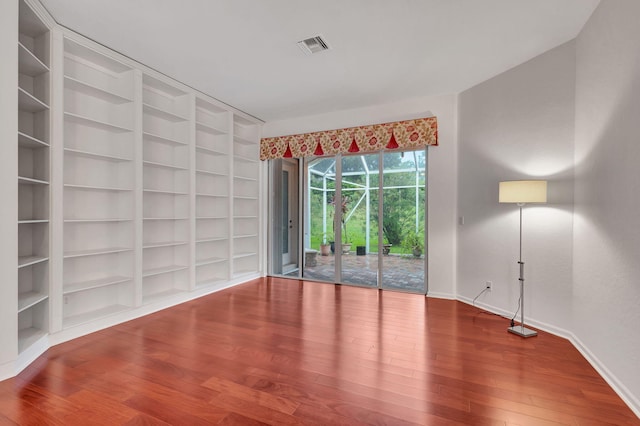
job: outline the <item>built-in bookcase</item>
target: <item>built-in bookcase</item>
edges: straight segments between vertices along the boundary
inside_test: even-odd
[[[17,136],[18,150],[18,317],[18,353],[23,352],[49,332],[49,317],[50,189],[50,59],[51,44],[49,28],[25,2],[19,1],[18,74],[18,132]]]
[[[0,65],[7,84],[14,84],[14,95],[0,98],[3,139],[15,141],[5,145],[4,181],[15,182],[3,190],[8,204],[2,211],[5,219],[2,268],[8,283],[0,288],[0,331],[7,336],[5,348],[0,349],[0,377],[14,368],[21,369],[54,344],[260,276],[263,256],[261,175],[264,167],[259,160],[260,121],[67,29],[57,26],[37,0],[11,0],[1,7],[2,52],[16,52]],[[6,18],[17,13],[18,20]]]
[[[259,195],[260,191],[259,182],[259,128],[256,123],[234,114],[233,119],[233,180],[232,184],[233,192],[233,261],[232,270],[234,276],[259,271],[260,223],[258,214],[260,210]]]
[[[196,245],[196,287],[202,287],[229,280],[230,221],[229,217],[230,207],[230,156],[232,116],[229,111],[199,98],[196,101],[195,175],[196,207],[195,241]]]
[[[178,292],[187,291],[189,287],[189,271],[190,253],[189,248],[191,211],[190,213],[189,154],[191,127],[190,115],[192,95],[161,80],[145,74],[143,80],[143,260],[142,303],[148,303]]]
[[[64,165],[63,298],[63,328],[88,322],[132,307],[134,303],[134,195],[134,72],[132,68],[87,46],[70,39],[64,39]]]

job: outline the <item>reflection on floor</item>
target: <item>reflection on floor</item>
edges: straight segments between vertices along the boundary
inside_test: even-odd
[[[383,288],[399,289],[413,292],[424,293],[424,257],[418,258],[408,255],[393,255],[383,256]],[[378,259],[377,252],[364,255],[357,255],[353,252],[342,256],[342,282],[377,287]],[[303,274],[304,278],[334,282],[335,258],[333,254],[322,256],[318,253],[316,257],[316,266],[306,266]]]

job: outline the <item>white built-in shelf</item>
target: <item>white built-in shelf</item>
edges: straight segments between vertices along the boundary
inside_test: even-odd
[[[19,78],[17,82],[18,98],[17,106],[19,119],[17,137],[17,154],[18,174],[17,179],[19,195],[17,199],[18,225],[17,266],[19,270],[17,283],[7,283],[16,289],[17,315],[17,353],[21,354],[47,337],[49,318],[49,263],[49,183],[50,157],[48,152],[50,136],[49,92],[51,76],[48,62],[51,51],[51,39],[48,26],[44,23],[26,0],[19,0],[18,26],[19,38],[16,52]]]
[[[224,194],[214,194],[200,193],[196,193],[196,196],[201,197],[221,198],[227,198],[228,196]]]
[[[25,220],[20,220],[19,219],[18,224],[32,224],[43,223],[47,223],[50,221],[47,219],[27,219]]]
[[[236,239],[245,238],[251,238],[258,237],[258,234],[238,234],[240,235],[236,235],[232,236]]]
[[[257,182],[258,180],[257,178],[244,176],[235,175],[234,178],[234,179],[239,180],[249,181],[253,181]]]
[[[228,154],[219,150],[213,149],[199,145],[196,145],[196,151],[201,151],[199,152],[207,153],[218,156],[225,156]]]
[[[163,109],[158,108],[150,104],[144,103],[143,106],[143,110],[145,114],[151,115],[161,119],[166,120],[173,122],[181,122],[189,120],[185,117],[184,117]]]
[[[237,253],[233,255],[233,258],[236,259],[244,258],[254,256],[258,254],[255,252],[243,252],[241,253]]]
[[[75,326],[95,321],[95,320],[116,314],[130,309],[129,307],[122,305],[118,305],[116,304],[81,314],[67,317],[63,319],[64,327],[66,328]]]
[[[28,75],[33,77],[44,73],[49,71],[49,67],[46,65],[38,58],[26,47],[21,43],[19,41],[18,46],[19,70],[21,74]]]
[[[143,245],[143,248],[145,249],[158,248],[185,245],[189,243],[186,241],[167,241],[165,242],[147,243]]]
[[[28,185],[47,185],[50,183],[48,182],[43,180],[26,177],[20,176],[18,176],[18,182],[19,184]]]
[[[167,190],[149,189],[145,189],[143,190],[144,192],[153,193],[163,194],[178,195],[188,195],[188,192],[181,191]]]
[[[26,256],[19,256],[18,259],[18,268],[26,267],[29,266],[46,261],[50,258],[46,256],[28,255]]]
[[[66,223],[95,223],[118,222],[129,222],[133,220],[134,219],[128,218],[94,218],[88,219],[90,218],[86,218],[84,219],[64,219],[65,224]]]
[[[18,109],[25,112],[38,112],[50,109],[49,106],[22,88],[18,87],[19,96],[18,97]]]
[[[210,125],[215,124],[218,128],[223,124],[225,129],[228,128],[228,110],[221,106],[210,102],[210,101],[197,97],[196,100],[196,115],[197,121],[205,123]]]
[[[235,218],[233,219],[256,219],[259,217],[254,215],[237,215],[233,217]]]
[[[226,216],[197,216],[196,219],[199,220],[225,220],[229,218]]]
[[[64,81],[65,87],[84,94],[107,101],[113,104],[121,104],[134,101],[133,99],[104,89],[88,83],[69,76],[65,76]]]
[[[208,258],[202,259],[196,262],[196,266],[198,267],[208,265],[219,263],[223,262],[228,260],[225,258],[215,257],[212,257]]]
[[[143,84],[145,90],[149,90],[155,94],[159,94],[164,97],[171,98],[176,98],[187,94],[185,91],[176,87],[172,84],[170,84],[162,80],[152,76],[148,74],[143,74]]]
[[[34,327],[18,329],[18,348],[19,354],[34,344],[39,340],[47,335],[48,333],[47,331]]]
[[[64,152],[68,154],[83,157],[90,158],[107,161],[116,162],[122,162],[131,161],[131,159],[129,158],[108,154],[104,154],[81,150],[69,148],[64,148]]]
[[[246,196],[234,195],[233,198],[236,199],[252,200],[256,200],[258,199],[257,196]]]
[[[64,116],[66,121],[73,122],[84,125],[104,130],[110,131],[116,133],[120,133],[130,132],[134,131],[130,128],[110,123],[105,121],[92,118],[69,112],[64,112]]]
[[[182,265],[170,265],[162,267],[154,268],[143,270],[143,277],[148,277],[158,275],[175,272],[187,269],[189,267]]]
[[[90,185],[68,184],[66,182],[64,185],[65,188],[80,190],[101,191],[117,192],[121,192],[132,191],[132,188],[119,188],[102,186]]]
[[[208,133],[215,135],[223,135],[227,133],[223,130],[211,125],[200,122],[196,122],[196,130],[202,131]]]
[[[88,290],[105,287],[131,281],[132,277],[118,276],[110,276],[103,278],[72,283],[64,285],[63,289],[63,293],[65,295]]]
[[[18,142],[20,147],[28,148],[32,149],[37,148],[48,148],[49,144],[45,142],[30,135],[26,134],[22,132],[18,132]]]
[[[153,167],[170,169],[175,170],[187,170],[188,168],[180,166],[175,165],[156,162],[148,161],[143,161],[143,164],[148,167]]]
[[[221,176],[226,177],[227,175],[227,174],[219,172],[212,171],[200,169],[196,169],[196,173],[208,175],[217,176]]]
[[[190,219],[187,217],[182,216],[178,217],[147,217],[143,218],[143,220],[148,221],[171,221],[182,220],[186,220]]]
[[[250,140],[237,135],[234,135],[234,142],[237,142],[238,144],[245,145],[257,145],[257,142],[255,141]]]
[[[64,197],[63,267],[61,292],[65,297],[54,313],[62,318],[62,327],[67,328],[95,321],[130,309],[134,302],[135,288],[133,274],[135,258],[134,225],[135,197],[139,196],[135,183],[136,159],[135,102],[140,98],[136,91],[134,70],[91,42],[78,42],[64,34],[63,93],[64,142],[62,146],[64,154],[64,175],[62,184]]]
[[[119,74],[131,70],[130,67],[116,60],[97,51],[92,48],[76,42],[65,37],[64,46],[65,56],[80,58],[83,62],[92,64],[92,68],[104,69],[107,74]]]
[[[235,159],[242,162],[253,163],[257,163],[260,161],[257,159],[251,158],[243,156],[238,155],[234,155],[234,159]]]
[[[19,313],[47,299],[48,295],[43,292],[32,291],[28,292],[20,293],[18,295],[18,313]]]
[[[73,258],[91,256],[110,254],[132,251],[132,248],[120,247],[105,247],[107,248],[94,249],[71,251],[66,251],[64,254],[64,258]]]
[[[161,143],[171,145],[187,145],[187,143],[176,139],[166,137],[151,133],[147,132],[143,132],[143,137],[147,140]]]
[[[196,239],[196,243],[203,243],[219,241],[225,241],[228,239],[225,237],[209,237],[207,238],[202,238]]]

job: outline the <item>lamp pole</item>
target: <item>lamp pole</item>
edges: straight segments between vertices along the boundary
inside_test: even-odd
[[[519,258],[518,262],[519,266],[520,299],[520,310],[521,318],[519,326],[513,326],[508,328],[509,332],[525,337],[533,337],[537,335],[537,331],[525,328],[524,319],[524,263],[522,260],[522,219],[524,203],[516,203],[519,207],[519,220],[520,224],[519,233]]]

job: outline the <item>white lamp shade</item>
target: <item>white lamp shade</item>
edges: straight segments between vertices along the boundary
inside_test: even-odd
[[[546,203],[547,199],[547,181],[541,180],[522,180],[520,181],[504,181],[499,183],[499,203],[517,203],[521,204],[528,203]]]

